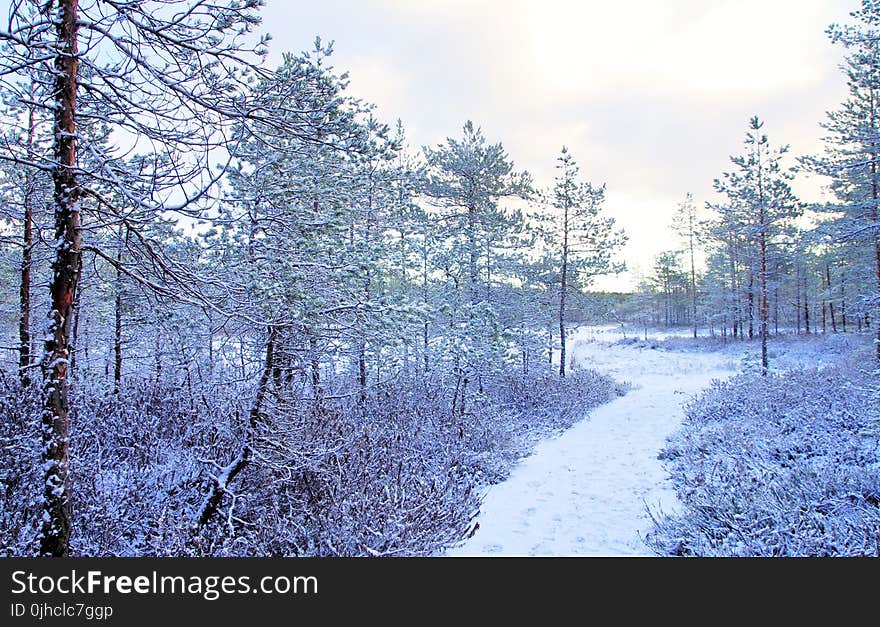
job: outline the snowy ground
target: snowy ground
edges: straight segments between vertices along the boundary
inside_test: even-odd
[[[633,384],[633,390],[601,407],[560,436],[540,443],[531,456],[523,460],[504,482],[490,488],[481,508],[478,531],[462,546],[446,551],[449,556],[642,556],[653,555],[640,537],[651,525],[647,511],[669,511],[677,505],[664,468],[657,456],[667,437],[678,428],[684,415],[680,405],[715,379],[730,377],[739,369],[742,347],[732,346],[722,352],[675,352],[642,346],[612,345],[623,336],[612,327],[578,329],[570,343],[575,362]]]

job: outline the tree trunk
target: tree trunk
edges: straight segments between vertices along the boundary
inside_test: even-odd
[[[875,202],[871,214],[871,218],[874,225],[874,236],[873,240],[874,248],[877,290],[880,294],[880,232],[880,225],[878,225],[878,211],[876,203],[876,199],[877,191],[875,182]],[[876,346],[876,356],[879,363],[880,361],[880,300],[878,300],[874,321],[876,332],[875,342]]]
[[[122,370],[122,280],[123,273],[117,264],[115,286],[114,329],[114,394],[118,394],[120,390],[120,386]],[[124,226],[120,224],[118,246],[116,259],[116,263],[121,265],[124,245]]]
[[[31,360],[30,353],[31,336],[30,331],[30,313],[31,309],[30,296],[32,253],[32,219],[30,207],[26,203],[24,215],[24,236],[21,269],[20,294],[19,339],[19,376],[22,387],[28,387],[31,381],[29,372]]]
[[[732,241],[728,240],[730,283],[730,288],[732,324],[732,336],[735,339],[741,335],[741,327],[739,317],[739,300],[737,292],[736,271],[736,266],[735,253]]]
[[[56,250],[50,287],[51,305],[45,339],[44,386],[44,407],[42,415],[43,511],[40,538],[40,553],[45,556],[68,556],[71,529],[70,508],[71,491],[68,473],[69,462],[68,379],[70,333],[74,300],[80,275],[81,236],[79,208],[80,192],[76,175],[77,156],[76,135],[76,103],[78,83],[78,0],[59,0],[56,24],[57,50],[54,62],[54,148],[56,164],[52,171],[54,189]]]
[[[697,311],[697,302],[694,253],[694,235],[693,214],[689,215],[689,242],[690,254],[691,276],[691,311],[693,330],[693,338],[697,339],[698,334]]]
[[[156,324],[156,328],[154,352],[156,383],[157,386],[161,380],[162,366],[161,337],[160,322],[157,317]],[[244,371],[244,358],[242,352],[242,367]]]
[[[20,289],[19,344],[19,377],[22,387],[30,386],[31,344],[30,322],[31,318],[31,277],[33,242],[33,198],[35,182],[34,174],[29,168],[26,173],[23,200],[23,238]],[[35,115],[34,106],[30,104],[28,114],[27,155],[32,160],[35,131]]]
[[[748,332],[748,337],[750,340],[754,338],[754,273],[750,268],[747,297]]]
[[[428,240],[429,234],[426,228],[424,236],[422,251],[422,301],[427,311],[429,298],[428,295]],[[424,374],[427,375],[429,371],[429,323],[427,317],[423,324],[422,334],[423,346],[423,356]]]
[[[759,310],[759,316],[761,347],[761,375],[766,376],[768,372],[768,352],[767,348],[769,315],[767,285],[767,239],[768,219],[763,184],[763,171],[759,150],[758,157],[759,226],[760,224],[759,243],[760,269],[759,284],[760,293]],[[751,321],[750,323],[750,338],[751,336]]]
[[[491,296],[491,286],[492,282],[491,265],[492,255],[491,244],[491,240],[487,235],[486,244],[486,276],[487,278],[485,296],[486,302],[491,304],[492,301]]]
[[[564,204],[563,223],[563,240],[562,261],[560,285],[559,327],[560,337],[560,360],[559,371],[560,377],[565,377],[566,345],[565,318],[565,307],[567,287],[569,223],[568,217],[569,209],[567,198]]]
[[[670,327],[671,323],[671,297],[669,284],[668,277],[664,283],[664,323],[666,328]]]
[[[828,293],[828,309],[833,333],[837,333],[837,328],[834,309],[833,300],[830,272],[830,264],[826,264],[826,286]]]
[[[359,345],[358,364],[358,379],[360,391],[359,397],[362,404],[366,401],[367,391],[366,347],[365,342],[360,341]]]
[[[358,379],[360,391],[360,399],[361,403],[365,403],[367,396],[367,370],[366,347],[366,342],[363,336],[363,328],[361,328],[361,336],[358,341]],[[368,271],[364,284],[364,294],[365,302],[369,304],[371,297],[371,277]]]
[[[266,355],[264,366],[252,406],[249,412],[249,418],[242,447],[236,458],[226,465],[213,480],[211,489],[203,504],[195,526],[195,532],[209,523],[221,506],[224,495],[229,492],[228,486],[234,479],[249,463],[252,453],[252,445],[254,434],[261,419],[263,403],[272,377],[272,371],[274,367],[274,352],[276,337],[276,327],[270,327],[266,350]]]
[[[113,393],[118,394],[120,390],[120,385],[122,369],[122,307],[122,300],[120,292],[118,290],[115,296],[114,319],[114,375],[113,379],[114,383],[114,388]],[[117,282],[120,280],[117,275]]]
[[[365,339],[364,316],[359,315],[359,319],[358,360],[358,379],[360,391],[359,397],[361,403],[365,403],[367,396],[367,367],[366,350],[367,344]],[[369,251],[370,246],[373,217],[373,188],[374,184],[372,170],[369,175],[369,189],[367,197],[367,214],[365,220],[363,239],[365,246]],[[372,273],[367,268],[363,281],[363,295],[365,304],[369,304],[371,299]]]
[[[877,292],[880,296],[880,221],[878,213],[878,199],[880,195],[877,182],[877,157],[876,144],[872,142],[871,147],[871,161],[870,165],[872,189],[872,201],[868,216],[870,224],[873,228],[873,243]],[[880,297],[876,304],[874,320],[876,328],[875,344],[877,361],[880,362]],[[876,128],[874,92],[872,88],[871,93],[871,129]]]
[[[805,334],[810,336],[810,316],[808,294],[808,285],[806,275],[803,280],[804,292],[803,291],[804,301],[803,299],[804,314]]]
[[[213,334],[213,322],[210,316],[208,318],[208,367],[210,372],[214,372],[214,357]]]
[[[766,376],[768,369],[768,352],[767,348],[769,311],[768,306],[766,270],[767,266],[766,261],[766,239],[765,210],[762,201],[760,212],[760,219],[762,226],[760,237],[760,261],[761,265],[760,272],[760,325],[761,347],[761,368],[762,376]]]
[[[309,335],[309,349],[311,364],[311,379],[314,398],[317,399],[322,395],[320,381],[320,362],[317,347],[317,338],[312,334]]]
[[[82,294],[84,290],[84,286],[80,286],[75,298],[73,308],[73,317],[74,315],[72,330],[70,352],[70,368],[68,376],[72,376],[76,373],[79,348],[79,343],[80,305]],[[87,343],[84,342],[84,356],[87,365],[88,363]]]
[[[426,376],[429,371],[429,354],[428,350],[429,346],[429,323],[426,321],[423,325],[423,352],[424,350],[423,359],[424,372]]]
[[[470,300],[472,308],[469,316],[472,320],[474,314],[473,307],[479,302],[478,287],[478,258],[479,254],[476,230],[477,226],[476,206],[472,203],[468,208],[468,228],[469,250],[469,283]]]

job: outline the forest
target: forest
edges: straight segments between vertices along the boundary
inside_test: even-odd
[[[438,556],[476,534],[484,491],[504,481],[537,444],[589,418],[589,412],[629,394],[632,385],[577,358],[574,334],[579,327],[606,325],[643,350],[740,351],[742,372],[687,401],[683,428],[661,450],[684,508],[672,517],[658,517],[645,542],[658,555],[880,555],[880,90],[880,4],[870,0],[827,34],[846,54],[840,77],[849,96],[817,124],[826,139],[822,154],[792,155],[758,116],[743,121],[741,150],[713,183],[720,201],[700,203],[685,189],[669,230],[680,245],[660,254],[633,293],[598,291],[596,279],[624,271],[626,234],[606,208],[606,185],[582,172],[571,149],[560,145],[554,182],[536,181],[478,122],[466,120],[437,146],[412,147],[403,121],[380,121],[375,106],[350,93],[349,75],[333,66],[333,44],[319,39],[305,52],[285,52],[280,67],[267,65],[270,37],[261,34],[260,0],[14,0],[0,28],[0,439],[0,556]],[[773,360],[794,343],[832,347],[835,363],[777,370]],[[819,204],[800,201],[790,184],[798,170],[826,177],[833,200]],[[646,347],[666,329],[681,337]]]

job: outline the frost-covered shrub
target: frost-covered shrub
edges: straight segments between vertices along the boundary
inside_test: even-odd
[[[248,471],[245,485],[273,485],[272,494],[239,490],[243,496],[236,508],[237,524],[216,525],[211,554],[380,555],[432,555],[466,537],[479,504],[474,487],[502,480],[539,437],[560,429],[583,417],[586,410],[622,392],[609,378],[581,370],[562,383],[547,373],[524,377],[519,373],[484,381],[484,392],[475,391],[463,405],[452,381],[442,377],[432,379],[406,378],[373,389],[363,404],[350,397],[332,402],[286,401],[279,397],[257,452],[258,461]]]
[[[524,376],[520,370],[499,368],[463,396],[452,374],[402,377],[370,389],[364,400],[345,376],[326,382],[328,394],[319,400],[308,398],[301,388],[281,380],[271,381],[250,446],[250,462],[231,484],[216,515],[201,529],[194,525],[217,472],[237,456],[246,440],[254,383],[185,380],[178,385],[128,377],[117,394],[102,381],[76,380],[71,390],[72,555],[99,556],[212,555],[229,556],[296,555],[432,555],[466,537],[478,506],[477,487],[501,480],[538,439],[572,424],[590,409],[623,391],[608,378],[590,371],[574,370],[564,382],[547,370]],[[16,381],[3,380],[0,395],[4,455],[0,517],[0,550],[4,556],[33,553],[39,514],[39,392],[21,390]]]
[[[39,529],[41,495],[34,488],[43,484],[39,466],[40,442],[38,394],[34,388],[22,389],[15,378],[0,373],[0,448],[2,452],[0,468],[0,557],[31,555],[34,549],[33,542]]]
[[[203,458],[221,458],[237,446],[238,438],[233,417],[247,412],[247,391],[228,386],[210,385],[196,395],[189,389],[132,379],[116,395],[108,388],[82,381],[73,387],[71,419],[71,466],[73,532],[70,551],[80,555],[175,555],[185,550],[194,513],[202,498]]]
[[[688,406],[684,428],[670,440],[663,456],[667,459],[683,510],[674,515],[660,517],[647,541],[661,554],[708,556],[852,556],[877,555],[880,538],[880,402],[877,375],[862,371],[852,363],[817,369],[804,369],[763,377],[749,373],[712,387]]]
[[[542,439],[565,430],[583,417],[585,412],[626,392],[627,386],[593,370],[575,368],[569,371],[565,379],[560,379],[555,372],[540,370],[525,376],[515,371],[500,373],[495,379],[488,393],[492,404],[502,408],[502,416],[494,424],[495,428],[490,437],[492,458],[486,462],[495,471],[490,473],[490,481],[494,483],[506,478],[513,463],[530,452],[535,443]]]

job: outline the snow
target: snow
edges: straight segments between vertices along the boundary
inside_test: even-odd
[[[736,346],[725,352],[677,352],[653,349],[645,345],[611,345],[622,336],[611,327],[578,329],[569,341],[576,364],[610,374],[617,380],[630,382],[633,387],[626,395],[600,407],[560,436],[541,442],[531,456],[521,461],[506,481],[490,488],[483,502],[476,533],[461,546],[446,551],[447,556],[647,556],[653,554],[640,538],[651,526],[648,509],[654,513],[674,511],[678,503],[658,453],[683,419],[682,403],[717,379],[728,378],[739,370],[738,359],[730,355],[740,349]]]

